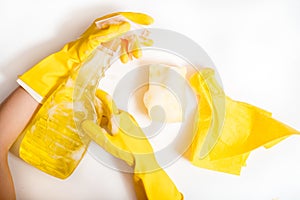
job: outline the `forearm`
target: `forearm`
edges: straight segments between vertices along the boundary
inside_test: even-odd
[[[15,193],[13,182],[10,171],[8,165],[7,158],[7,154],[1,153],[0,158],[0,200],[12,200],[16,198]]]
[[[8,165],[7,158],[9,149],[22,131],[31,118],[39,104],[22,88],[18,87],[5,101],[1,103],[0,108],[0,200],[15,199],[15,194],[14,189],[13,182]]]
[[[19,135],[25,127],[31,118],[35,111],[40,104],[34,100],[23,88],[19,87],[5,100],[5,101],[1,103],[0,108],[0,145],[1,151],[8,152],[10,148]]]

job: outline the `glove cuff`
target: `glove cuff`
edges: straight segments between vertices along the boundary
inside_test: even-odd
[[[30,95],[40,103],[43,103],[44,99],[46,99],[51,93],[55,91],[58,86],[66,79],[70,73],[70,71],[74,66],[75,62],[70,62],[70,59],[66,53],[62,51],[56,53],[49,56],[40,62],[32,68],[19,77],[17,81]]]
[[[39,103],[42,103],[44,98],[32,88],[22,80],[19,78],[18,80],[17,78],[17,83],[29,94]]]
[[[183,196],[178,190],[175,185],[170,178],[165,172],[165,171],[161,169],[154,172],[146,173],[135,173],[133,177],[135,190],[137,195],[138,200],[139,199],[145,199],[154,200],[158,199],[171,200],[179,200],[184,199]]]

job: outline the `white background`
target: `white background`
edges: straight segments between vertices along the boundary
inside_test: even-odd
[[[178,1],[174,0],[126,0],[122,1],[114,0],[54,0],[50,1],[32,0],[6,0],[0,2],[0,102],[17,86],[15,81],[18,75],[24,72],[44,57],[60,49],[64,44],[80,35],[95,18],[114,11],[137,11],[147,13],[154,17],[156,21],[153,27],[170,29],[186,35],[202,46],[213,60],[221,76],[226,93],[234,99],[247,102],[273,112],[274,117],[300,130],[300,2],[296,0],[254,0],[250,1],[232,0],[213,0],[209,1],[193,0]],[[194,167],[184,159],[180,159],[166,170],[187,199],[252,199],[277,199],[284,200],[300,198],[299,188],[300,184],[300,136],[292,136],[269,150],[259,149],[253,152],[248,160],[247,167],[242,170],[241,176],[228,175]],[[95,161],[88,153],[70,178],[66,180],[60,180],[49,176],[28,165],[11,154],[9,160],[15,184],[18,199],[42,200],[51,199],[134,199],[131,175],[120,173],[110,169]]]

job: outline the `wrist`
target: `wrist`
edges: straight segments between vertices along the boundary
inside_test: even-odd
[[[143,173],[148,174],[146,173],[151,173],[156,171],[161,170],[161,168],[157,162],[153,154],[143,154],[141,155],[136,155],[134,156],[135,158],[134,173],[140,174]]]

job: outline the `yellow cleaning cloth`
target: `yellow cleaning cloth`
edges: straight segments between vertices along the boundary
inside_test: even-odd
[[[225,103],[218,104],[223,106],[214,106],[214,97],[213,93],[217,88],[211,88],[212,82],[215,87],[217,82],[214,77],[214,71],[210,69],[205,69],[194,74],[190,79],[190,83],[197,95],[199,101],[198,110],[198,114],[195,121],[195,136],[192,144],[188,152],[188,156],[192,163],[197,166],[217,171],[239,175],[242,167],[246,165],[246,161],[251,151],[259,147],[264,146],[268,148],[276,144],[287,137],[293,134],[299,134],[298,131],[272,118],[272,114],[266,111],[246,103],[235,101],[224,95],[224,98],[217,101]],[[224,120],[216,119],[213,109],[224,109]],[[200,156],[202,151],[206,146],[207,141],[213,145],[212,149],[204,156]],[[221,131],[218,133],[208,133],[211,129],[217,131]],[[215,129],[211,126],[221,127]],[[222,90],[220,85],[218,90]]]

